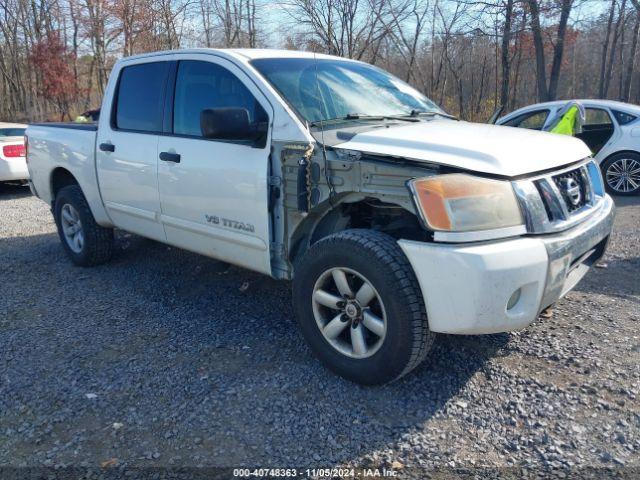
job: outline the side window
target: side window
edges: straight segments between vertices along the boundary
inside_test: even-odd
[[[162,132],[165,85],[169,68],[169,62],[155,62],[135,65],[123,68],[119,79],[115,111],[115,120],[114,125],[117,129],[134,130],[143,132],[156,133]]]
[[[504,123],[504,125],[523,128],[533,129],[537,130],[541,130],[544,125],[549,113],[549,110],[539,110],[522,114]]]
[[[612,120],[609,114],[606,110],[595,108],[585,108],[586,118],[584,125],[599,125],[608,126],[612,125]]]
[[[634,121],[637,117],[633,115],[623,112],[615,110],[612,110],[613,113],[619,125],[625,125]]]
[[[223,67],[209,62],[188,60],[179,62],[176,81],[173,118],[173,133],[198,137],[204,137],[201,127],[201,115],[203,111],[208,110],[241,109],[243,116],[245,111],[248,118],[248,128],[253,129],[258,124],[268,121],[267,114],[246,86],[232,73]],[[215,138],[215,136],[208,135],[208,138]]]

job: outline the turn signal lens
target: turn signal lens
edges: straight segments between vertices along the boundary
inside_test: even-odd
[[[448,174],[431,177],[416,179],[409,182],[410,188],[428,226],[433,230],[459,232],[495,229],[521,225],[524,223],[522,214],[510,182],[481,178],[463,174]]]

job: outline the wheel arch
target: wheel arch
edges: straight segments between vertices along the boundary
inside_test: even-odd
[[[104,227],[110,228],[114,226],[105,209],[102,203],[97,184],[95,186],[91,183],[91,179],[82,181],[82,175],[75,175],[68,169],[62,166],[56,166],[51,172],[49,182],[51,205],[52,209],[55,204],[56,196],[61,189],[67,186],[73,185],[77,185],[87,200],[90,209],[97,223]]]
[[[640,157],[640,151],[629,149],[622,149],[609,154],[604,158],[600,164],[601,169],[605,162],[606,162],[612,158],[614,156],[621,154],[630,154],[639,155]]]
[[[397,239],[404,238],[419,238],[426,239],[427,233],[423,228],[415,212],[407,209],[406,205],[375,196],[352,193],[342,197],[337,201],[329,202],[309,213],[297,226],[290,237],[289,246],[289,261],[293,266],[302,257],[311,246],[327,236],[346,230],[354,228],[366,228],[383,232]]]
[[[59,166],[54,169],[51,173],[50,178],[50,188],[52,203],[54,203],[58,192],[63,188],[70,185],[76,185],[80,186],[78,181],[74,175],[67,169]]]

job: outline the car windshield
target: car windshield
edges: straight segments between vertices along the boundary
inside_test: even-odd
[[[422,113],[445,114],[437,105],[409,85],[381,69],[367,64],[343,60],[304,58],[270,58],[252,60],[252,64],[271,84],[297,112],[302,118],[311,124],[337,119],[352,120],[364,120],[368,117],[416,116]]]
[[[0,137],[5,137],[24,136],[26,129],[24,128],[17,128],[14,127],[10,128],[0,128]]]

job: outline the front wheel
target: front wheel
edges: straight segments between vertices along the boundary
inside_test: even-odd
[[[82,191],[78,185],[71,185],[63,188],[57,193],[54,206],[54,216],[60,238],[67,254],[76,265],[83,266],[92,266],[104,263],[110,259],[112,255],[114,240],[113,229],[103,227],[97,224]]]
[[[631,152],[627,153],[622,153],[616,154],[606,160],[603,164],[602,169],[606,188],[609,193],[626,196],[633,195],[640,193],[640,155]]]
[[[347,230],[325,238],[310,247],[296,268],[293,289],[294,308],[303,335],[322,362],[339,375],[358,383],[367,384],[383,384],[399,378],[411,371],[424,359],[433,342],[434,334],[429,331],[425,307],[416,277],[405,255],[392,237],[379,232],[367,230]]]

